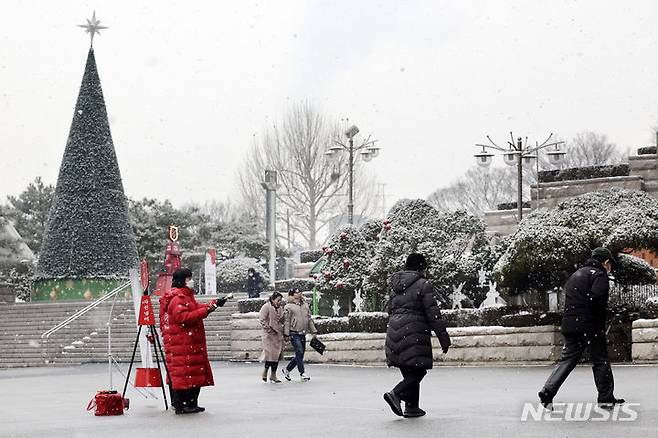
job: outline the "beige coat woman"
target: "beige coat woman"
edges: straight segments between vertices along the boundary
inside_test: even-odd
[[[284,317],[283,306],[275,307],[271,301],[267,301],[262,307],[259,313],[259,317],[262,328],[262,333],[263,351],[259,360],[269,362],[277,362],[281,359],[283,348],[283,327]]]

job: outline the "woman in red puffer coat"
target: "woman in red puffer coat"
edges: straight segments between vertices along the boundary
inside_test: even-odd
[[[170,389],[172,404],[177,414],[183,414],[203,412],[204,408],[198,406],[198,398],[201,387],[214,385],[213,376],[207,353],[205,330],[203,320],[211,313],[226,302],[226,298],[221,298],[208,303],[198,303],[194,296],[192,273],[189,269],[178,269],[173,274],[172,289],[160,298],[160,326],[163,338],[166,360],[170,378],[168,382]]]

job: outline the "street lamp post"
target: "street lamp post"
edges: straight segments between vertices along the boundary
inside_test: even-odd
[[[274,286],[276,278],[276,195],[276,191],[278,187],[277,176],[277,170],[265,170],[265,176],[264,180],[261,184],[266,191],[266,221],[267,225],[266,230],[267,237],[269,240],[269,262],[270,286]]]
[[[364,162],[368,162],[373,158],[378,156],[380,148],[376,146],[377,140],[371,140],[370,136],[358,146],[354,147],[354,137],[359,133],[359,129],[356,125],[352,125],[344,134],[348,139],[348,144],[346,145],[338,140],[334,140],[335,145],[328,149],[325,155],[332,159],[338,159],[344,150],[348,152],[348,183],[349,187],[348,200],[348,221],[349,225],[353,225],[354,219],[354,173],[355,153],[360,151],[360,155]]]
[[[479,166],[484,167],[490,167],[494,154],[487,150],[492,149],[502,152],[505,163],[511,166],[516,165],[517,169],[517,202],[518,222],[522,221],[523,213],[522,199],[523,179],[523,164],[532,164],[534,160],[538,159],[537,151],[551,147],[555,148],[547,152],[549,160],[552,164],[558,164],[567,153],[559,148],[565,141],[550,142],[553,134],[551,133],[545,141],[541,144],[537,143],[534,147],[528,145],[528,140],[526,136],[525,144],[520,136],[515,143],[512,132],[510,132],[511,140],[507,142],[509,147],[506,149],[495,144],[487,134],[487,138],[491,144],[476,144],[477,147],[482,147],[482,150],[474,155]]]

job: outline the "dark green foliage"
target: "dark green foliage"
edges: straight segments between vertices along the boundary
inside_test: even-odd
[[[52,278],[117,277],[127,277],[129,269],[137,266],[137,249],[129,222],[127,205],[111,135],[100,82],[92,49],[90,49],[67,143],[61,165],[53,202],[49,215],[47,228],[40,255],[36,275],[38,279]]]
[[[503,315],[500,319],[500,325],[507,327],[528,327],[546,325],[561,325],[562,314],[554,312],[546,313],[530,312],[524,311],[522,312],[507,315]]]
[[[317,261],[321,256],[322,258],[323,252],[320,250],[310,250],[308,251],[302,251],[300,254],[300,262],[303,263],[313,263]]]
[[[447,213],[440,212],[424,200],[402,200],[395,204],[388,214],[389,223],[385,224],[375,245],[374,256],[368,266],[367,278],[364,286],[370,303],[383,302],[389,295],[389,278],[395,272],[403,269],[406,256],[412,252],[421,252],[429,262],[428,277],[444,297],[452,292],[452,287],[464,282],[464,292],[478,304],[485,293],[476,284],[478,279],[477,272],[481,267],[487,265],[491,251],[486,237],[484,224],[481,219],[462,211]],[[375,307],[367,310],[382,310]]]
[[[504,210],[512,210],[517,209],[518,202],[506,202],[508,203],[503,203],[497,204],[497,210],[501,211]],[[528,201],[524,201],[526,202],[522,202],[522,208],[530,208],[532,204]]]
[[[626,163],[614,165],[592,166],[555,170],[539,171],[539,182],[544,183],[562,181],[579,180],[597,178],[621,176],[628,176],[630,173],[630,165]]]
[[[318,317],[314,319],[314,323],[319,334],[340,333],[346,333],[350,330],[348,317]]]
[[[348,326],[350,332],[383,333],[386,333],[388,322],[388,314],[381,312],[361,312],[357,313],[350,313],[348,316]]]
[[[658,149],[656,146],[649,146],[647,147],[642,147],[638,148],[637,153],[639,155],[643,155],[656,154]]]
[[[619,254],[617,257],[618,264],[615,269],[614,276],[617,282],[621,284],[656,284],[656,275],[654,269],[647,262],[640,258],[625,254]]]
[[[36,177],[21,194],[16,197],[12,196],[8,196],[9,205],[6,213],[12,220],[15,228],[29,248],[37,254],[40,250],[48,219],[48,213],[53,201],[54,193],[54,187],[51,185],[46,185],[42,182],[41,177]]]
[[[296,288],[303,292],[311,291],[315,285],[315,281],[311,278],[306,279],[295,279],[277,280],[275,283],[275,290],[282,293],[287,293],[290,288]]]
[[[269,297],[263,297],[259,298],[240,299],[237,303],[239,312],[242,313],[259,312],[262,306],[268,301]]]

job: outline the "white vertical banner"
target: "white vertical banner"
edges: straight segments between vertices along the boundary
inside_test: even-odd
[[[204,267],[205,277],[205,295],[217,295],[216,280],[217,273],[216,264],[216,251],[214,248],[210,248],[206,255]]]
[[[138,319],[140,310],[141,298],[143,293],[140,282],[140,275],[137,269],[131,269],[129,272],[131,284],[131,289],[134,306],[135,323],[138,327]],[[149,345],[149,342],[146,336],[148,330],[147,326],[144,326],[141,331],[139,341],[141,359],[142,367],[147,368],[153,368],[153,362],[151,349]]]

